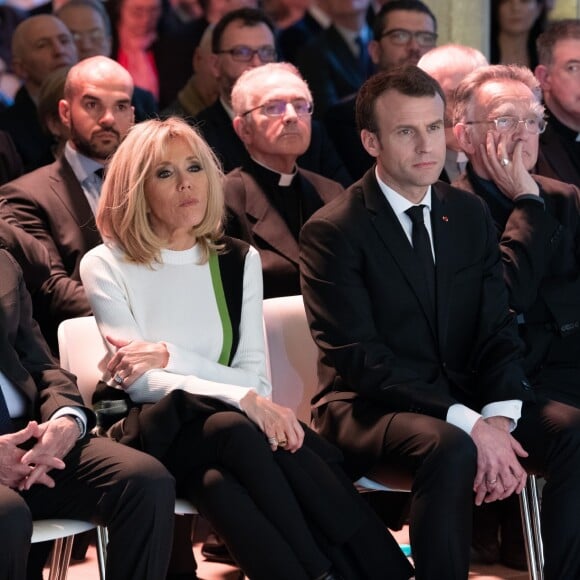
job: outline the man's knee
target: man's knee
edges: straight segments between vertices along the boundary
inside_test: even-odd
[[[0,568],[3,568],[6,563],[20,557],[25,561],[29,550],[33,527],[32,516],[30,510],[23,498],[11,490],[3,489],[4,493],[0,493],[0,528],[6,532],[2,534],[2,540],[0,547]]]

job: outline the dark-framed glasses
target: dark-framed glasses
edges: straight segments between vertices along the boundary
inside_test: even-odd
[[[545,130],[548,122],[543,117],[533,116],[523,119],[513,116],[506,115],[492,119],[480,121],[471,121],[465,122],[465,125],[484,124],[494,124],[498,133],[510,133],[516,130],[520,124],[524,124],[526,131],[532,134],[542,134]]]
[[[434,47],[437,41],[438,35],[435,33],[427,31],[412,31],[405,29],[394,29],[383,32],[379,38],[389,38],[393,44],[400,45],[407,45],[413,37],[418,45],[424,47]]]
[[[233,46],[231,49],[217,51],[217,54],[229,54],[233,60],[240,62],[249,62],[253,59],[254,55],[257,55],[262,63],[267,63],[274,62],[277,56],[275,48],[270,45],[264,45],[256,49],[243,45]]]
[[[257,110],[261,110],[263,114],[269,117],[278,117],[283,116],[286,112],[288,105],[292,106],[297,116],[303,117],[312,115],[313,109],[313,103],[306,99],[299,98],[290,100],[279,99],[271,100],[263,104],[257,106],[243,113],[242,116],[245,116]]]

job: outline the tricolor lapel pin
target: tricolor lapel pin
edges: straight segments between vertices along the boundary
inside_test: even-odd
[[[444,222],[448,222],[449,221],[448,216],[444,215],[443,214],[442,219]]]

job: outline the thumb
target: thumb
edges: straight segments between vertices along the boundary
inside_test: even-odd
[[[131,341],[127,340],[119,339],[114,338],[108,335],[107,334],[106,339],[110,344],[111,344],[117,348],[120,348],[129,344]]]

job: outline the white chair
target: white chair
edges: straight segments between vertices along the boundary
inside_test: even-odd
[[[94,316],[89,316],[65,320],[59,325],[58,334],[59,353],[61,366],[77,376],[77,384],[86,406],[92,407],[92,396],[98,381],[103,374],[104,362],[107,351],[95,320]],[[101,580],[105,580],[106,547],[108,542],[107,531],[105,527],[97,526],[97,551]],[[182,498],[177,498],[175,506],[175,513],[179,515],[198,515],[198,511],[192,503]]]
[[[318,351],[310,333],[306,317],[302,296],[291,296],[264,300],[264,320],[267,361],[273,390],[272,397],[275,402],[292,408],[300,419],[308,424],[310,420],[310,401],[317,388],[317,363]],[[520,496],[520,504],[524,526],[526,550],[531,580],[543,580],[543,550],[540,529],[539,505],[536,478],[531,474],[525,490]],[[363,477],[354,483],[360,491],[410,491],[390,488],[369,477]]]
[[[50,565],[49,580],[66,580],[70,561],[74,535],[93,529],[98,526],[90,522],[80,520],[64,519],[46,519],[33,521],[33,530],[31,543],[37,543],[49,541],[54,541]]]

